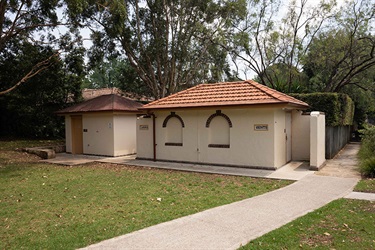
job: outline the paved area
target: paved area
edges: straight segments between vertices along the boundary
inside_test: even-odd
[[[292,162],[275,171],[275,170],[256,169],[236,167],[231,167],[208,165],[191,164],[187,163],[163,162],[156,162],[144,160],[138,160],[126,159],[122,161],[115,160],[110,158],[100,160],[100,162],[105,162],[121,164],[126,164],[138,166],[142,166],[154,168],[171,169],[183,171],[220,174],[242,176],[256,177],[269,178],[280,179],[295,180],[299,180],[307,175],[315,173],[309,170],[308,165],[303,162]]]
[[[360,143],[349,143],[332,159],[326,161],[326,165],[315,174],[326,176],[332,176],[341,177],[348,178],[346,177],[353,178],[360,178],[361,176],[358,170],[357,158],[357,154],[360,147]]]
[[[42,160],[40,161],[45,162],[69,166],[79,165],[97,161],[98,161],[107,157],[94,156],[88,155],[76,155],[65,153],[58,153],[55,158]]]
[[[352,199],[366,200],[371,201],[375,201],[375,193],[370,193],[356,192],[353,192],[349,193],[349,194],[345,196],[345,198]]]
[[[56,154],[56,158],[44,160],[41,161],[57,164],[73,166],[97,161],[98,162],[112,163],[130,165],[147,167],[165,169],[172,169],[182,171],[209,173],[230,175],[278,179],[295,180],[299,180],[306,176],[314,173],[314,171],[310,171],[307,162],[291,162],[279,169],[276,170],[255,169],[236,167],[229,167],[209,165],[190,164],[186,163],[164,162],[159,161],[155,162],[146,160],[136,160],[134,155],[119,157],[106,157],[83,155],[75,155],[62,153],[60,154]]]
[[[89,246],[83,249],[236,249],[252,240],[318,208],[336,199],[343,197],[353,199],[375,200],[375,194],[352,192],[360,176],[357,170],[356,154],[359,148],[359,144],[349,144],[333,159],[328,161],[324,168],[318,172],[310,171],[307,164],[303,162],[292,162],[275,171],[271,170],[226,167],[205,165],[146,161],[136,160],[134,155],[114,158],[91,156],[76,156],[68,154],[58,154],[56,158],[44,161],[53,163],[69,165],[77,165],[95,161],[102,162],[190,171],[269,178],[296,180],[298,181],[286,187],[255,197],[215,208],[150,227]]]
[[[83,249],[236,249],[252,240],[334,200],[349,194],[359,179],[353,178],[343,178],[309,175],[288,186],[259,196],[211,209],[195,214],[160,224],[89,246]]]

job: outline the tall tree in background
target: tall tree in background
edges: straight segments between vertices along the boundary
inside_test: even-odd
[[[114,1],[93,5],[88,5],[80,17],[86,20],[92,27],[94,40],[100,48],[107,47],[110,51],[119,46],[134,69],[155,98],[160,98],[180,90],[185,87],[197,84],[203,81],[219,81],[226,79],[225,72],[230,74],[229,65],[226,61],[227,53],[212,42],[222,40],[225,32],[245,14],[245,0],[216,1],[212,0],[158,0],[140,1],[136,0],[126,1],[113,0]]]
[[[126,59],[116,58],[111,58],[107,61],[104,61],[96,65],[93,69],[89,71],[84,84],[83,83],[83,88],[91,88],[95,89],[100,88],[111,88],[115,87],[127,92],[136,94],[149,96],[150,93],[147,87],[143,83],[134,69]]]
[[[307,84],[309,79],[305,74],[295,67],[290,68],[290,65],[283,63],[276,63],[269,66],[257,76],[254,78],[258,82],[262,82],[262,78],[267,78],[266,85],[271,85],[267,83],[272,83],[273,88],[285,93],[302,93],[307,91]]]
[[[0,95],[6,94],[12,91],[35,76],[49,68],[53,62],[60,58],[60,53],[72,47],[66,41],[66,37],[71,37],[70,43],[76,43],[79,39],[78,29],[74,29],[75,25],[69,25],[70,29],[69,31],[70,35],[65,36],[65,38],[57,37],[53,33],[58,26],[67,26],[69,23],[64,23],[64,19],[58,16],[57,9],[66,7],[66,3],[70,2],[69,0],[65,1],[54,0],[50,1],[44,0],[21,0],[17,1],[9,0],[0,0],[0,55],[7,52],[14,41],[18,41],[21,43],[26,43],[30,45],[39,46],[47,44],[55,49],[54,53],[39,57],[40,61],[36,62],[25,69],[24,74],[16,78],[9,79],[8,82],[0,82]],[[72,34],[76,36],[73,40]],[[70,11],[66,8],[66,12]]]
[[[60,59],[55,58],[47,70],[43,71],[29,79],[27,84],[23,84],[13,91],[5,95],[0,95],[0,136],[20,136],[28,138],[46,138],[63,136],[64,128],[61,118],[56,116],[54,112],[66,106],[80,96],[80,87],[84,76],[83,63],[83,51],[78,49]],[[10,82],[14,79],[21,79],[29,69],[34,65],[55,53],[54,48],[45,45],[39,46],[21,41],[16,40],[11,42],[6,51],[3,52],[0,58],[0,82]]]
[[[310,79],[309,85],[312,91],[339,92],[347,85],[356,85],[358,88],[375,90],[374,86],[375,84],[374,79],[370,77],[369,71],[375,70],[375,36],[373,26],[375,23],[375,5],[373,1],[367,0],[351,1],[343,9],[335,24],[330,30],[320,33],[312,42],[307,55],[304,59],[304,70]],[[369,87],[369,75],[372,82]]]
[[[326,22],[334,16],[335,1],[322,1],[317,5],[313,7],[308,5],[308,0],[291,0],[288,4],[284,17],[281,12],[284,8],[285,1],[275,0],[263,0],[261,1],[248,1],[248,11],[246,20],[238,25],[236,34],[231,34],[233,37],[233,43],[228,45],[221,45],[230,50],[237,63],[243,63],[245,68],[256,73],[260,82],[273,88],[281,88],[281,90],[291,91],[295,78],[299,77],[295,70],[301,71],[301,60],[308,50],[312,40],[318,33]],[[272,69],[272,65],[281,65],[284,69],[283,73],[286,77],[283,87],[276,82],[277,77]]]

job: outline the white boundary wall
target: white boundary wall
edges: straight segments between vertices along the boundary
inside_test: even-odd
[[[325,115],[317,111],[313,111],[315,112],[311,112],[310,117],[310,165],[312,169],[316,169],[317,170],[322,166],[325,161]]]
[[[292,161],[310,161],[310,116],[302,113],[302,111],[293,111],[292,114]]]

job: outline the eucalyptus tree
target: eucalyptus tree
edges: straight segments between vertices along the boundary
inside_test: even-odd
[[[63,133],[63,122],[53,112],[78,99],[81,95],[80,88],[85,72],[83,59],[84,51],[79,40],[78,28],[64,16],[63,9],[67,12],[66,1],[54,0],[50,1],[42,0],[0,0],[0,114],[0,136],[47,137],[57,137]],[[71,28],[62,33],[58,33],[58,27]]]
[[[142,82],[137,73],[126,59],[122,58],[110,58],[110,59],[97,63],[88,73],[83,87],[96,89],[101,88],[111,88],[115,87],[120,89],[126,92],[142,95],[148,95],[150,94],[146,86]]]
[[[255,72],[258,78],[261,83],[276,88],[277,84],[271,70],[266,70],[275,64],[282,65],[286,72],[282,72],[286,77],[283,88],[290,92],[297,76],[295,70],[301,71],[302,67],[301,60],[308,50],[312,41],[325,25],[336,14],[335,9],[336,4],[334,0],[323,0],[313,6],[309,4],[308,0],[292,0],[288,1],[276,0],[267,0],[253,1],[249,0],[248,3],[246,19],[236,27],[237,31],[233,35],[233,44],[222,44],[222,46],[231,51],[234,59],[243,63],[245,68]]]
[[[359,1],[350,1],[342,10],[341,14],[331,29],[321,32],[312,42],[304,61],[304,69],[310,80],[310,84],[314,91],[341,92],[346,85],[353,85],[364,90],[375,91],[375,81],[373,72],[375,68],[375,3],[370,0],[361,0]]]
[[[24,74],[16,79],[12,79],[7,82],[0,82],[0,95],[8,93],[12,91],[35,76],[49,68],[53,62],[60,58],[60,52],[79,48],[78,30],[73,28],[76,27],[61,15],[57,12],[67,7],[68,1],[56,0],[0,0],[0,57],[4,56],[4,54],[14,50],[9,48],[16,43],[23,43],[36,46],[42,46],[47,45],[54,49],[54,53],[46,55],[34,64],[25,69]],[[70,27],[67,34],[60,37],[56,28],[61,26]],[[70,11],[66,9],[66,12]]]
[[[207,0],[149,0],[145,1],[137,0],[124,1],[114,0],[112,1],[100,1],[95,4],[87,2],[81,13],[77,13],[77,20],[85,20],[85,24],[90,26],[93,33],[92,37],[96,46],[91,55],[97,60],[104,54],[103,49],[112,54],[119,54],[124,55],[139,77],[148,88],[155,98],[160,98],[192,85],[206,81],[218,81],[226,79],[225,71],[230,74],[229,64],[226,62],[227,52],[217,45],[219,41],[223,42],[225,32],[241,19],[245,14],[246,7],[245,0],[229,0],[225,1]]]
[[[53,57],[47,70],[42,71],[28,79],[27,83],[21,85],[7,94],[0,95],[0,136],[11,136],[33,138],[37,137],[42,138],[46,138],[62,136],[64,132],[63,122],[60,117],[57,117],[54,112],[77,100],[81,95],[80,88],[84,75],[82,51],[76,50],[60,59]],[[7,45],[7,50],[3,52],[0,58],[0,82],[11,82],[15,79],[21,79],[33,66],[55,54],[55,50],[52,46],[42,45],[38,46],[24,41],[13,41]]]

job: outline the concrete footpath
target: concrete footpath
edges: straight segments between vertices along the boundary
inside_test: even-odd
[[[236,249],[252,240],[318,208],[334,200],[349,195],[359,178],[342,178],[327,176],[308,175],[300,180],[286,187],[258,196],[237,202],[222,206],[153,226],[89,246],[83,249]]]
[[[332,201],[339,198],[375,200],[375,194],[352,192],[353,188],[360,178],[357,167],[356,155],[360,144],[349,144],[333,159],[327,161],[325,167],[318,172],[310,171],[308,165],[302,162],[292,162],[275,171],[258,169],[252,169],[165,162],[156,162],[137,160],[132,156],[118,157],[114,158],[89,156],[78,156],[66,154],[59,154],[55,159],[43,160],[47,162],[72,166],[95,161],[120,164],[198,172],[248,176],[266,178],[297,180],[298,181],[286,187],[258,196],[237,202],[207,210],[202,212],[156,225],[89,246],[82,249],[235,249],[262,235],[280,227],[293,220],[323,206]]]
[[[44,162],[48,162],[48,163],[72,166],[80,165],[92,162],[112,163],[115,164],[136,166],[171,170],[206,173],[253,177],[266,178],[292,180],[299,180],[315,172],[309,170],[309,165],[305,162],[299,162],[293,161],[276,170],[257,169],[238,167],[230,167],[210,165],[204,165],[187,163],[167,162],[157,161],[155,162],[147,160],[139,160],[135,159],[135,155],[116,157],[105,157],[85,155],[75,155],[64,153],[58,153],[55,158],[40,161]]]

